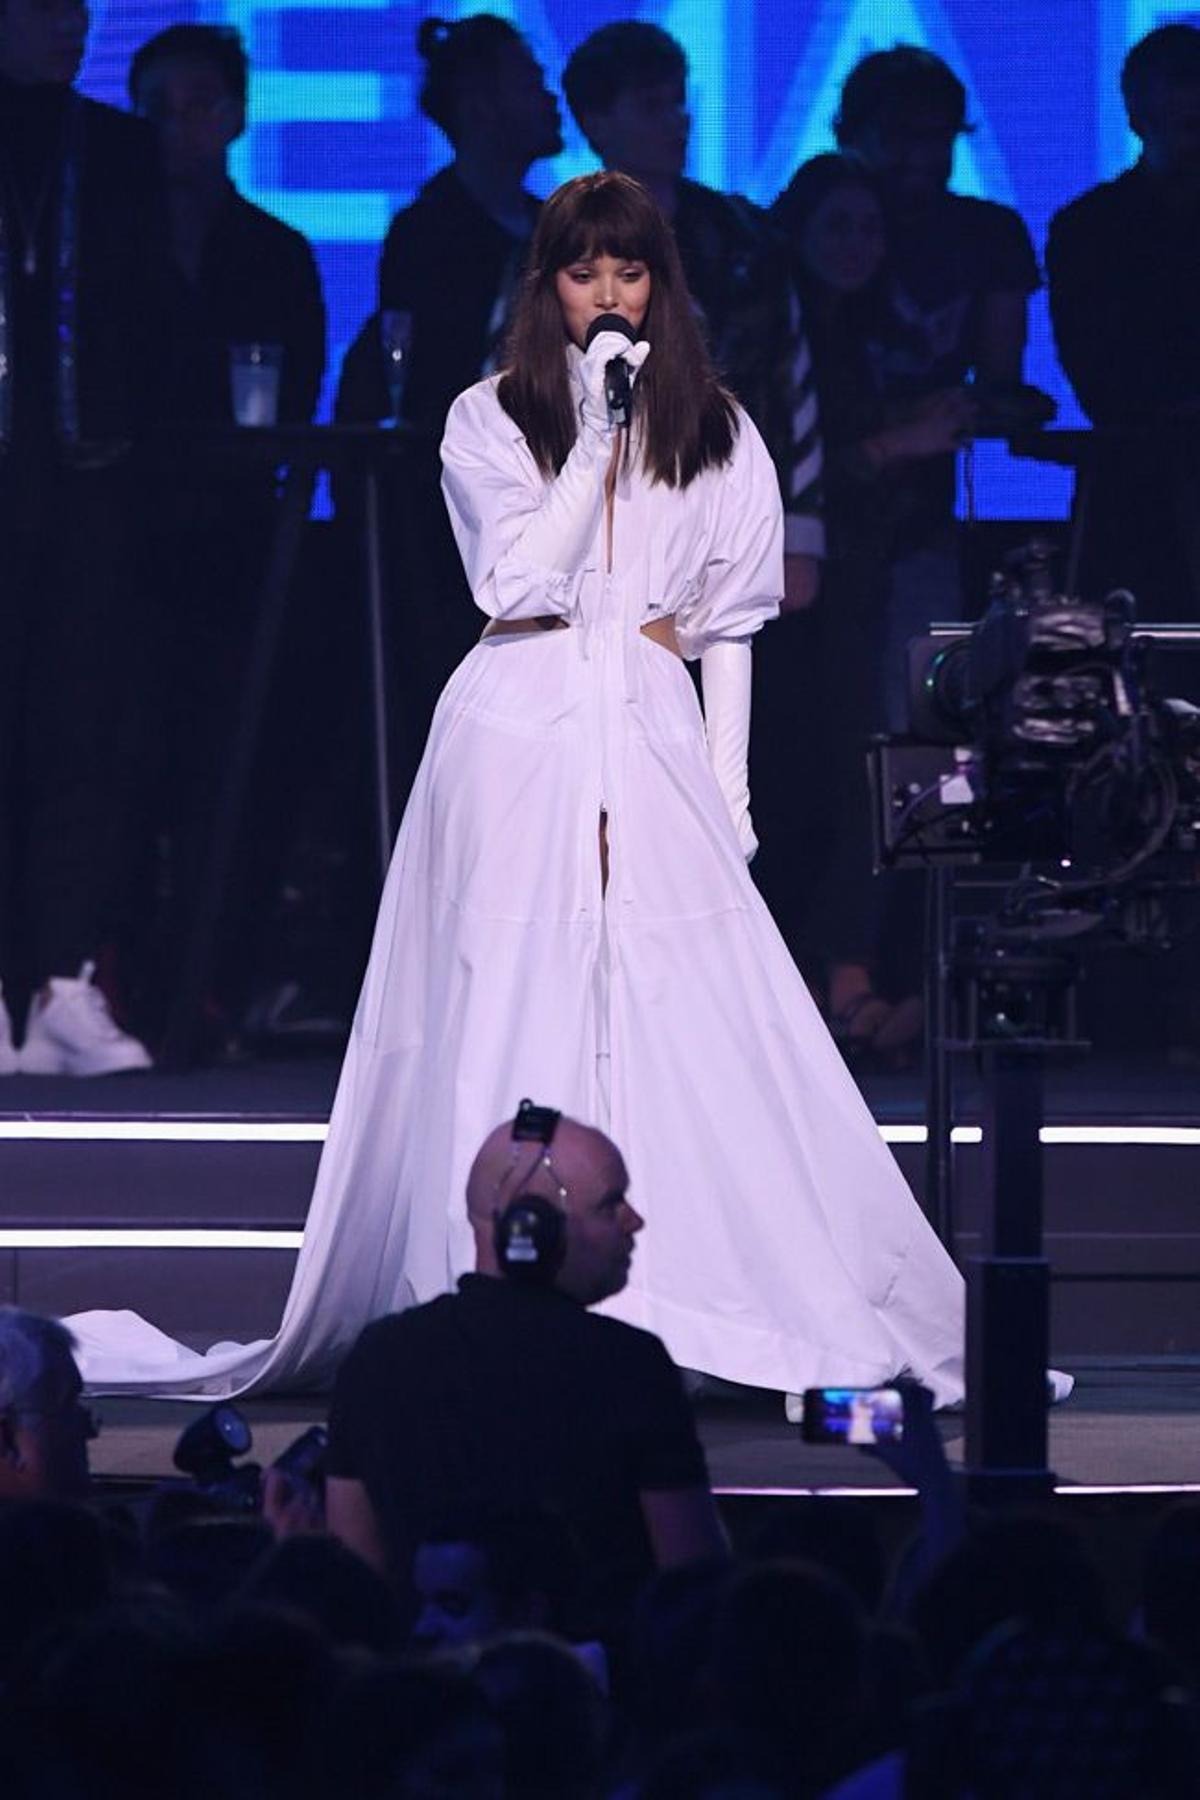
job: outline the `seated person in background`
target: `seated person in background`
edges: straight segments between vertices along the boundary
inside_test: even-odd
[[[1081,588],[1090,595],[1125,585],[1134,593],[1142,619],[1200,620],[1200,69],[1200,28],[1183,23],[1159,27],[1131,48],[1121,70],[1121,89],[1131,127],[1143,145],[1135,166],[1079,196],[1051,220],[1046,256],[1054,334],[1060,359],[1084,410],[1112,438],[1098,440],[1085,521]]]
[[[371,1324],[339,1371],[332,1405],[327,1490],[327,1527],[375,1566],[402,1580],[433,1521],[449,1507],[484,1496],[498,1507],[550,1506],[572,1531],[584,1562],[586,1625],[605,1638],[623,1634],[633,1593],[651,1570],[722,1554],[726,1544],[679,1374],[654,1336],[587,1310],[624,1287],[641,1219],[627,1198],[628,1177],[618,1149],[598,1131],[563,1118],[549,1142],[517,1140],[509,1123],[489,1133],[470,1171],[466,1201],[476,1246],[476,1272],[460,1279],[457,1292]]]
[[[60,1322],[9,1306],[0,1306],[0,1502],[36,1499],[78,1499],[87,1493],[89,1482],[87,1443],[97,1432],[89,1410],[81,1404],[82,1381],[74,1359],[72,1336]]]
[[[144,800],[153,825],[145,839],[170,845],[165,869],[137,865],[130,882],[128,935],[146,1010],[159,1025],[209,848],[216,803],[238,715],[276,516],[276,471],[270,463],[194,450],[185,436],[159,470],[152,497],[155,634],[149,649],[161,711],[157,787]],[[177,24],[146,41],[131,60],[128,83],[132,106],[159,131],[167,180],[176,291],[171,390],[172,422],[185,427],[233,424],[231,349],[237,345],[276,346],[282,352],[277,415],[281,424],[307,424],[315,412],[325,361],[325,313],[318,271],[307,239],[239,194],[227,174],[229,148],[245,130],[249,62],[238,32],[224,27]],[[258,828],[239,860],[224,905],[224,932],[206,1006],[211,1048],[233,1034],[251,996],[298,788],[295,770],[305,699],[295,678],[278,684],[273,699],[291,709],[264,726],[256,790],[246,806]],[[154,888],[169,896],[159,918],[148,920]]]
[[[832,1031],[846,1054],[897,1050],[913,1026],[911,1005],[890,1005],[875,989],[884,886],[873,874],[865,747],[871,734],[884,728],[883,660],[891,569],[905,549],[910,515],[921,510],[929,459],[949,457],[972,423],[973,405],[961,387],[945,389],[904,405],[885,400],[870,351],[888,304],[885,224],[879,184],[859,160],[828,153],[802,164],[771,212],[790,249],[812,347],[825,450],[825,517],[827,547],[821,603],[815,611],[812,656],[817,667],[816,698],[823,749],[819,777],[829,846],[824,868],[786,851],[790,841],[784,818],[763,839],[784,845],[791,887],[807,891],[809,915],[806,935],[826,962],[825,993]]]
[[[681,45],[658,26],[628,20],[599,28],[574,49],[563,72],[563,90],[579,127],[603,165],[634,177],[650,191],[674,231],[689,288],[705,321],[716,369],[758,425],[775,462],[785,506],[785,612],[807,606],[815,592],[824,539],[820,518],[821,449],[809,351],[787,262],[763,212],[741,196],[720,193],[683,177],[691,122],[686,107],[687,60]]]
[[[180,282],[180,318],[177,324],[175,416],[182,422],[231,423],[230,346],[253,343],[279,346],[283,352],[278,415],[280,422],[307,423],[315,410],[325,363],[325,313],[319,277],[309,244],[302,235],[240,195],[228,175],[228,149],[245,131],[249,67],[242,40],[234,29],[215,26],[175,24],[140,46],[130,65],[128,84],[132,108],[159,129],[168,188],[172,250]]]
[[[964,85],[943,61],[924,49],[903,45],[862,58],[845,80],[834,126],[838,147],[861,160],[878,181],[883,200],[889,255],[888,304],[871,347],[887,401],[916,401],[962,385],[970,375],[979,387],[1003,390],[1021,382],[1029,296],[1039,285],[1038,268],[1027,229],[1013,209],[949,191],[955,140],[968,129]],[[933,619],[959,618],[962,608],[955,525],[954,457],[950,450],[923,461],[891,575],[886,653],[888,729],[902,730],[906,722],[905,644]]]

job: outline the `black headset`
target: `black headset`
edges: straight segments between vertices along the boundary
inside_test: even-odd
[[[563,1206],[543,1195],[521,1191],[494,1216],[493,1233],[497,1262],[502,1273],[510,1279],[530,1285],[551,1285],[564,1260],[567,1240],[566,1215]],[[567,1192],[551,1161],[549,1150],[561,1115],[559,1111],[522,1099],[511,1127],[513,1143],[536,1143],[542,1145],[542,1154],[523,1178],[527,1180],[540,1168],[548,1169],[564,1201]]]

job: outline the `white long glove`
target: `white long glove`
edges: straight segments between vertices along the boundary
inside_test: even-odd
[[[651,349],[647,342],[632,343],[616,332],[600,332],[579,364],[583,392],[580,407],[580,432],[562,468],[548,489],[541,508],[509,550],[534,566],[570,576],[581,565],[595,537],[603,501],[604,479],[612,455],[615,432],[609,420],[604,384],[607,363],[619,354],[629,363],[634,377]]]
[[[610,361],[620,358],[628,365],[632,384],[650,352],[650,344],[643,340],[632,342],[622,334],[614,331],[602,331],[594,338],[584,355],[579,368],[583,391],[580,410],[583,428],[604,433],[611,446],[613,427],[610,421],[605,390],[605,375]]]
[[[701,654],[701,672],[707,742],[710,763],[732,820],[744,857],[750,862],[759,846],[751,821],[748,779],[748,750],[751,702],[752,647],[749,640],[719,640],[709,645]]]

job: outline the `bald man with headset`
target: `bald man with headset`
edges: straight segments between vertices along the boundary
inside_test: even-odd
[[[624,1288],[643,1221],[628,1199],[629,1177],[617,1146],[596,1130],[523,1100],[515,1119],[492,1130],[475,1158],[467,1183],[467,1208],[476,1243],[476,1272],[461,1278],[456,1292],[367,1326],[339,1373],[332,1407],[327,1512],[329,1529],[380,1571],[406,1582],[423,1524],[450,1503],[469,1498],[508,1506],[553,1505],[571,1526],[587,1561],[598,1631],[613,1623],[652,1570],[723,1554],[727,1546],[679,1374],[655,1336],[587,1309]]]

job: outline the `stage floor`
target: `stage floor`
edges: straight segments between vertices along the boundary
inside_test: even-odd
[[[1071,1400],[1050,1414],[1050,1461],[1062,1485],[1119,1489],[1200,1485],[1200,1363],[1180,1366],[1091,1366],[1076,1369],[1077,1385]],[[720,1398],[700,1399],[696,1410],[715,1488],[730,1494],[760,1495],[837,1490],[867,1491],[899,1486],[894,1477],[878,1459],[858,1451],[803,1444],[798,1428],[786,1424],[780,1396],[730,1389]],[[178,1434],[198,1411],[191,1403],[132,1399],[102,1399],[94,1404],[104,1428],[92,1448],[92,1468],[99,1475],[139,1481],[158,1480],[174,1473],[170,1458]],[[268,1463],[311,1423],[326,1416],[323,1397],[248,1399],[240,1405],[254,1431],[254,1459]],[[963,1418],[949,1413],[939,1420],[951,1463],[963,1460]]]
[[[37,1118],[262,1119],[328,1120],[339,1069],[338,1059],[318,1055],[206,1067],[179,1073],[157,1072],[87,1081],[15,1075],[0,1083],[0,1120]],[[1093,1054],[1048,1067],[1046,1085],[1047,1119],[1118,1119],[1130,1122],[1194,1121],[1200,1113],[1200,1055],[1172,1062],[1161,1056]],[[859,1083],[874,1114],[882,1122],[902,1124],[924,1117],[923,1075],[919,1066],[899,1073],[864,1072]],[[976,1071],[961,1057],[955,1064],[956,1117],[961,1121],[979,1119],[982,1098]]]

